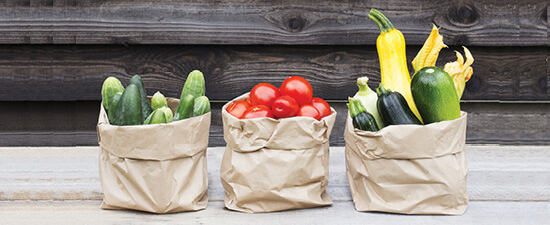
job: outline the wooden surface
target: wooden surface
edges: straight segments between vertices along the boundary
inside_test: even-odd
[[[98,147],[1,147],[0,152],[0,184],[0,201],[27,200],[101,200],[103,196],[99,180],[98,163]],[[469,171],[468,180],[468,190],[470,199],[474,201],[543,201],[550,202],[550,146],[487,146],[467,145],[466,150]],[[345,170],[344,147],[331,147],[330,158],[328,193],[334,201],[352,201]],[[208,191],[209,201],[222,201],[225,193],[219,178],[221,161],[224,151],[224,147],[208,148],[208,176],[209,186]]]
[[[377,8],[386,14],[396,26],[404,32],[410,44],[422,44],[433,23],[442,28],[442,33],[449,38],[449,44],[455,45],[512,46],[544,46],[548,44],[547,21],[547,12],[548,2],[544,0],[514,1],[485,0],[481,1],[445,0],[424,1],[420,0],[404,2],[400,0],[382,1],[325,1],[317,0],[296,2],[287,0],[277,1],[182,1],[156,0],[83,1],[69,0],[9,0],[0,2],[0,43],[9,44],[211,44],[289,44],[293,45],[338,44],[374,44],[379,31],[373,22],[368,19],[366,15],[371,8]]]
[[[97,119],[99,112],[99,101],[79,101],[75,102],[0,102],[0,105],[7,106],[0,121],[3,127],[0,131],[0,146],[69,146],[98,145],[96,130]],[[507,144],[550,145],[550,132],[549,128],[550,114],[550,104],[542,102],[520,103],[478,102],[468,102],[461,105],[462,110],[468,112],[467,144]],[[330,139],[331,146],[344,146],[344,132],[347,108],[343,101],[331,101],[330,105],[338,112]],[[221,109],[224,102],[214,102],[212,106],[212,117],[210,131],[209,146],[226,146],[223,137],[223,127],[221,115]]]
[[[345,172],[344,147],[332,147],[330,153],[329,184],[327,189],[334,202],[332,206],[271,213],[250,214],[231,211],[224,208],[223,197],[224,191],[219,179],[219,168],[224,148],[209,148],[207,156],[208,163],[209,201],[207,209],[196,212],[177,213],[161,215],[125,210],[101,210],[99,206],[103,197],[98,176],[98,147],[24,147],[20,148],[8,147],[0,147],[0,189],[0,217],[3,224],[149,224],[153,223],[172,224],[363,224],[528,224],[536,225],[545,224],[550,220],[550,150],[548,146],[488,146],[466,145],[466,153],[469,167],[468,184],[470,202],[464,216],[411,216],[383,213],[357,212],[353,205]]]
[[[474,201],[470,202],[467,211],[461,216],[440,216],[418,215],[413,216],[392,214],[355,211],[353,203],[349,201],[341,202],[335,202],[332,206],[317,208],[294,210],[282,212],[255,214],[249,214],[231,211],[224,208],[223,202],[209,202],[208,207],[204,210],[196,212],[179,213],[160,215],[132,211],[116,210],[100,210],[101,201],[44,201],[0,202],[0,216],[5,224],[42,224],[46,225],[71,224],[137,224],[240,224],[297,224],[312,225],[325,224],[329,225],[340,224],[370,224],[397,225],[404,224],[408,225],[445,224],[477,225],[482,224],[517,225],[517,224],[546,225],[550,218],[550,207],[548,202],[508,202]]]
[[[138,74],[142,77],[149,96],[159,90],[167,96],[178,97],[189,72],[195,69],[203,70],[206,81],[206,95],[213,100],[230,100],[250,90],[256,83],[267,82],[279,86],[287,76],[298,75],[305,77],[311,84],[314,90],[314,95],[329,100],[347,100],[347,96],[353,96],[357,90],[356,79],[361,76],[368,76],[370,87],[377,88],[380,81],[380,72],[377,52],[375,46],[190,46],[142,45],[125,47],[121,45],[92,45],[88,46],[74,45],[0,45],[0,101],[70,101],[101,100],[101,86],[107,76],[116,76],[125,86],[133,74]],[[463,100],[549,101],[550,97],[548,85],[550,73],[547,60],[548,50],[540,47],[509,47],[497,48],[468,46],[475,58],[473,66],[474,74],[466,87]],[[464,51],[456,46],[448,49],[442,49],[437,65],[442,66],[447,62],[457,60],[453,50]],[[418,51],[420,46],[408,46],[407,51],[408,62],[410,63]],[[409,65],[409,69],[413,72],[413,68]]]

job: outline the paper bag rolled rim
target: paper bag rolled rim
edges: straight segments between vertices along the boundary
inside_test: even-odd
[[[243,101],[249,96],[249,92],[242,95],[227,103],[222,108],[222,117],[224,125],[224,138],[226,142],[234,151],[241,152],[251,152],[266,148],[268,149],[292,150],[313,148],[328,141],[335,121],[337,112],[331,107],[331,115],[324,117],[319,121],[310,117],[293,117],[281,119],[275,119],[266,117],[262,118],[246,119],[245,120],[239,119],[228,113],[226,109],[232,104],[237,101]],[[243,137],[232,136],[231,129],[241,130],[244,127],[254,127],[259,130],[266,129],[274,134],[267,139],[260,138],[251,140],[249,136]],[[277,131],[289,131],[289,128],[299,128],[307,130],[312,132],[301,132],[306,135],[303,143],[297,142],[290,143],[283,140],[290,135],[284,134],[278,134]],[[248,134],[251,136],[257,135],[255,134]],[[240,131],[235,133],[243,134]]]
[[[128,158],[146,160],[168,160],[193,156],[207,148],[211,116],[211,112],[199,116],[164,124],[120,126],[110,124],[105,110],[101,102],[97,127],[98,141],[102,149],[120,158]],[[167,98],[168,105],[174,112],[180,101],[174,98]]]
[[[461,110],[461,115],[458,119],[433,123],[425,125],[392,125],[385,127],[377,132],[363,131],[354,128],[348,111],[345,134],[346,145],[354,150],[359,151],[364,158],[369,159],[383,158],[398,159],[411,159],[432,158],[454,154],[464,151],[467,122],[467,113]],[[409,150],[414,148],[414,152]]]

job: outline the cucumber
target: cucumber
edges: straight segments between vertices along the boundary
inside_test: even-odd
[[[437,67],[425,67],[418,71],[414,76],[411,82],[411,90],[415,104],[425,124],[456,119],[460,117],[460,105],[457,93],[452,79],[449,74],[442,69]]]
[[[107,111],[108,118],[110,123],[112,124],[116,124],[115,119],[115,109],[121,97],[123,92],[119,91],[113,96],[111,102],[110,100],[109,108]]]
[[[188,103],[184,100],[190,95],[196,97],[205,96],[205,82],[203,74],[197,70],[193,70],[188,76],[186,80],[180,96],[180,102],[176,111],[174,114],[174,120],[179,120],[188,118],[193,114],[189,114],[189,117],[184,117],[188,114],[183,112],[185,110],[189,110],[183,106]]]
[[[194,102],[193,111],[193,117],[202,115],[208,112],[210,112],[210,104],[209,99],[205,96],[201,96],[196,98],[195,98]]]
[[[114,115],[114,119],[115,125],[139,125],[143,123],[142,116],[142,109],[141,104],[142,104],[140,92],[137,86],[133,84],[129,84],[126,88],[122,94],[118,103],[115,108]]]
[[[349,110],[350,110],[350,115],[352,118],[352,120],[354,128],[356,128],[360,130],[369,131],[375,132],[379,130],[375,117],[367,111],[365,107],[362,105],[361,100],[360,100],[353,98],[348,98],[349,102],[347,105]]]
[[[159,110],[163,111],[166,118],[166,123],[169,123],[173,121],[173,114],[171,110],[171,109],[166,106],[164,106],[158,109]]]
[[[167,100],[163,94],[158,91],[152,96],[151,101],[151,106],[153,110],[155,110],[165,106],[167,107]]]
[[[171,109],[165,106],[163,107],[162,107],[153,111],[153,113],[152,113],[148,116],[144,122],[144,124],[152,124],[151,121],[153,117],[154,116],[156,111],[161,111],[165,114],[163,114],[165,117],[164,123],[168,123],[173,122],[173,117]]]
[[[182,99],[179,104],[175,114],[174,115],[174,120],[179,120],[186,119],[191,117],[193,112],[194,101],[195,97],[194,96],[189,94]]]
[[[142,123],[152,112],[152,110],[149,104],[146,91],[144,87],[143,82],[139,75],[135,75],[130,79],[129,84],[134,84],[138,88],[141,98],[142,118]]]
[[[108,114],[108,112],[110,107],[110,104],[112,100],[114,95],[118,92],[123,92],[124,88],[120,81],[116,78],[111,76],[111,77],[106,78],[104,82],[103,83],[101,92],[103,105],[103,106]]]
[[[150,117],[148,117],[149,121],[145,124],[157,124],[166,123],[166,117],[164,111],[158,109],[152,112]]]
[[[382,82],[377,90],[378,97],[377,104],[378,111],[385,125],[417,124],[420,125],[422,124],[409,107],[404,97],[398,92],[393,92],[384,88]]]

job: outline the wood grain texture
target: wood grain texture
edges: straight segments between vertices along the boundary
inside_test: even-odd
[[[287,76],[300,75],[309,80],[314,89],[314,95],[330,100],[345,100],[357,91],[356,78],[366,75],[370,77],[370,87],[377,87],[380,80],[378,57],[375,46],[207,46],[151,45],[128,46],[116,45],[90,45],[86,46],[46,45],[41,46],[31,45],[0,45],[0,101],[55,101],[100,100],[100,90],[104,79],[109,76],[116,76],[126,85],[131,76],[138,74],[142,77],[149,95],[159,90],[166,96],[179,97],[182,88],[188,73],[196,68],[204,72],[206,81],[206,93],[209,99],[227,101],[247,92],[257,83],[268,82],[278,86]],[[469,47],[475,59],[473,66],[475,74],[467,84],[463,100],[550,100],[548,89],[549,63],[547,59],[548,49],[539,47]],[[443,66],[445,62],[456,61],[456,56],[452,50],[464,51],[460,48],[452,47],[442,51],[437,65]],[[409,46],[407,50],[408,62],[412,61],[420,46]]]
[[[242,225],[264,224],[268,225],[289,224],[312,224],[329,225],[338,224],[361,225],[367,220],[369,224],[392,225],[420,225],[455,224],[470,225],[487,224],[514,225],[518,224],[545,225],[550,218],[550,213],[547,202],[512,202],[490,201],[471,201],[464,215],[458,216],[418,215],[414,216],[371,212],[357,212],[354,208],[353,202],[349,201],[341,202],[335,202],[332,206],[268,213],[248,214],[227,210],[222,202],[209,202],[207,209],[196,212],[178,213],[159,215],[126,210],[100,210],[101,201],[8,201],[0,203],[0,216],[6,224],[42,224],[46,225],[71,224],[103,224],[107,225],[128,224],[142,225],[147,224],[226,224],[231,225],[235,224]]]
[[[331,45],[340,44],[351,45],[374,44],[379,31],[373,22],[368,19],[366,15],[371,8],[377,8],[386,14],[398,29],[402,30],[410,44],[422,44],[433,23],[442,28],[442,33],[450,38],[448,44],[454,45],[501,46],[544,46],[548,44],[547,24],[543,17],[548,4],[546,0],[510,1],[488,0],[479,1],[463,0],[446,1],[442,0],[417,0],[404,2],[400,0],[381,1],[381,0],[367,2],[342,0],[326,2],[321,0],[303,1],[250,1],[242,0],[220,1],[121,0],[117,1],[33,0],[24,1],[9,0],[0,2],[0,43],[9,44],[261,44],[310,45],[314,44]]]
[[[48,102],[0,102],[0,105],[6,105],[8,109],[0,119],[0,146],[70,146],[97,145],[96,126],[100,103],[96,101],[86,102],[58,102],[54,103]],[[461,105],[462,110],[469,113],[466,141],[471,144],[544,145],[550,145],[550,132],[548,128],[550,124],[550,103],[509,103],[487,102],[468,102]],[[345,146],[345,141],[343,136],[347,110],[345,103],[341,101],[335,102],[331,100],[330,104],[338,113],[330,139],[330,146]],[[225,146],[221,113],[223,102],[213,102],[212,107],[212,115],[210,131],[209,146]],[[35,106],[39,110],[29,109],[25,107]]]
[[[5,172],[0,174],[0,201],[13,200],[101,200],[103,196],[98,173],[98,155],[99,147],[23,147],[19,148],[3,147],[0,151],[0,169]],[[468,181],[468,189],[470,200],[517,201],[550,201],[550,149],[546,146],[485,146],[467,145],[466,150],[469,170]],[[351,201],[352,199],[346,174],[344,147],[331,147],[330,155],[329,180],[327,190],[333,201]],[[207,154],[208,166],[208,191],[209,201],[223,201],[224,195],[224,189],[219,178],[221,163],[225,147],[208,148]]]

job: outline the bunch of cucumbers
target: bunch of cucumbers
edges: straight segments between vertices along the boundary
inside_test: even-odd
[[[210,112],[210,101],[205,95],[205,81],[202,72],[194,69],[188,76],[181,93],[179,105],[174,113],[168,106],[167,100],[163,94],[157,91],[152,97],[150,103],[149,101],[140,75],[134,75],[130,80],[126,89],[116,77],[109,77],[104,81],[101,92],[102,98],[102,105],[107,113],[110,124],[115,125],[134,125],[155,124],[168,123],[201,115]]]

